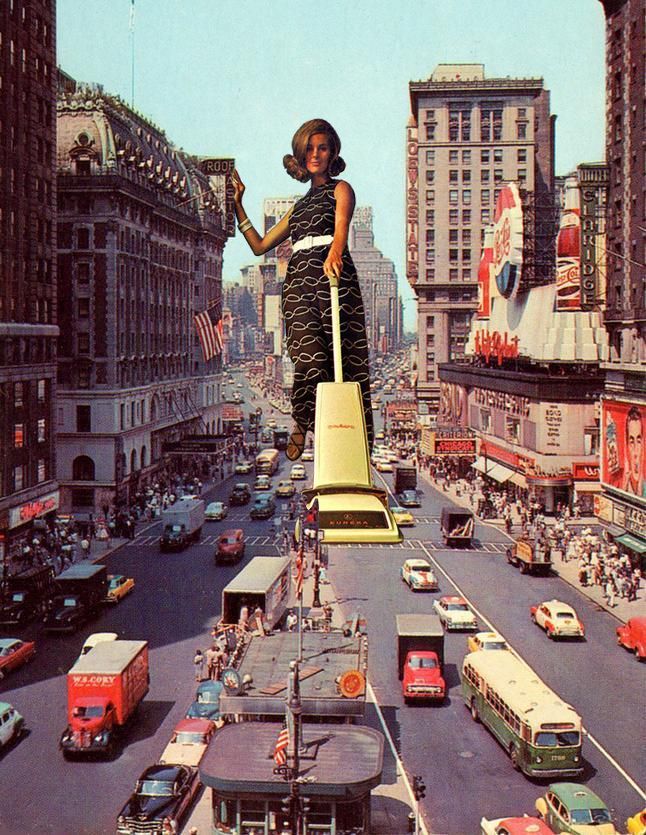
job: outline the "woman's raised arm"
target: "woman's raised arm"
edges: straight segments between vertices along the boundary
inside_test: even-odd
[[[245,189],[238,173],[235,169],[232,176],[232,182],[234,189],[234,205],[239,229],[254,254],[259,256],[273,249],[289,237],[289,219],[292,209],[263,237],[255,230],[242,205],[242,199]]]

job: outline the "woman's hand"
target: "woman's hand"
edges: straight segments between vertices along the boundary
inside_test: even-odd
[[[324,274],[328,279],[333,277],[340,278],[343,268],[343,263],[342,254],[332,245],[323,266],[323,270]]]
[[[234,170],[231,179],[234,189],[234,193],[233,197],[234,201],[237,205],[241,205],[243,195],[245,191],[245,185],[241,180],[236,168]]]

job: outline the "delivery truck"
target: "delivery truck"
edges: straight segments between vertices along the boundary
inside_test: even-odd
[[[549,541],[544,537],[532,538],[523,535],[507,549],[506,556],[509,563],[520,568],[521,574],[534,574],[546,576],[550,574],[552,562],[551,557],[551,547]]]
[[[199,542],[205,515],[205,505],[202,500],[194,497],[187,496],[178,499],[172,504],[161,511],[162,533],[160,540],[160,551],[182,550],[193,542]]]
[[[248,619],[247,624],[253,628],[251,620],[256,607],[262,608],[265,629],[272,630],[280,623],[288,607],[291,583],[291,559],[287,557],[269,557],[259,556],[253,558],[234,579],[229,582],[222,592],[222,601],[221,618],[223,624],[238,624],[243,606],[247,607]]]
[[[441,516],[440,521],[442,537],[446,545],[470,545],[473,537],[474,527],[474,519],[473,514],[470,510],[460,509],[452,507],[443,507],[441,511]]]
[[[398,494],[405,490],[416,490],[417,486],[417,469],[413,462],[407,461],[394,466],[394,493]]]
[[[438,615],[433,614],[396,614],[398,672],[399,678],[402,683],[402,693],[405,703],[427,700],[443,700],[446,695],[446,685],[443,677],[444,653],[444,631]]]
[[[8,576],[2,585],[2,592],[0,608],[0,625],[14,625],[26,623],[43,612],[47,601],[52,595],[54,587],[54,571],[50,566],[43,565],[27,569],[16,574]]]
[[[146,641],[118,640],[98,643],[86,654],[80,656],[67,674],[67,703],[68,725],[60,738],[60,746],[65,757],[89,755],[113,755],[115,745],[115,734],[126,725],[147,693],[149,686],[148,645]]]
[[[72,631],[98,613],[107,594],[108,586],[107,569],[105,565],[85,562],[71,566],[59,574],[54,581],[53,598],[49,601],[47,613],[44,618],[44,628],[48,631]]]

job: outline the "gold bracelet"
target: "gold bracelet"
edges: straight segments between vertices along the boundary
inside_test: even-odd
[[[249,229],[253,227],[253,225],[249,218],[246,218],[246,219],[239,224],[238,223],[238,228],[241,233],[245,232]]]

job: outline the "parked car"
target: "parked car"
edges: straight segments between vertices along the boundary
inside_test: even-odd
[[[13,740],[20,737],[24,729],[25,720],[23,716],[10,704],[6,702],[0,702],[0,747],[7,745]]]
[[[491,631],[483,631],[467,637],[467,648],[468,652],[496,650],[509,650],[509,646],[503,637],[498,633]]]
[[[294,496],[296,491],[295,485],[293,484],[291,480],[281,480],[278,484],[275,493],[276,497],[281,498],[290,498]]]
[[[408,489],[400,492],[397,496],[397,500],[400,506],[405,508],[412,507],[421,507],[421,502],[416,490]]]
[[[290,480],[303,480],[307,478],[305,467],[301,464],[295,464],[291,466],[290,475]]]
[[[375,466],[378,472],[393,472],[393,466],[391,462],[387,460],[383,459],[379,459],[375,464]]]
[[[586,786],[578,783],[564,782],[549,785],[547,792],[536,800],[535,807],[539,815],[555,832],[582,835],[593,832],[597,835],[617,835],[617,831],[613,823],[609,809],[599,796]]]
[[[250,511],[250,519],[267,519],[272,517],[275,513],[276,507],[274,499],[269,495],[262,495],[254,498],[253,506]]]
[[[238,562],[244,556],[245,548],[244,533],[242,529],[227,529],[221,533],[217,541],[215,552],[215,564]]]
[[[0,679],[7,673],[18,668],[33,659],[36,653],[36,647],[34,641],[24,641],[18,638],[2,638],[0,641]]]
[[[206,751],[216,728],[215,724],[212,720],[199,718],[185,719],[179,721],[175,727],[170,740],[159,759],[160,764],[170,764],[197,767]]]
[[[301,460],[304,462],[309,462],[314,461],[314,454],[313,450],[307,449],[305,450],[304,450],[301,456]]]
[[[205,511],[205,521],[218,521],[223,519],[227,516],[228,508],[222,501],[215,501],[208,504]]]
[[[521,817],[514,817],[489,820],[483,817],[480,823],[481,830],[481,835],[554,835],[554,831],[538,818],[525,815]]]
[[[108,589],[105,602],[112,603],[117,603],[134,589],[135,583],[134,578],[129,578],[123,575],[116,575],[108,574]]]
[[[474,613],[472,612],[464,598],[456,596],[444,596],[434,601],[433,607],[439,616],[444,628],[448,630],[477,629],[477,621]]]
[[[182,765],[157,764],[146,768],[137,781],[134,791],[118,816],[116,832],[128,835],[134,832],[177,832],[187,815],[200,784],[197,769]]]
[[[253,466],[251,462],[247,461],[241,461],[237,462],[234,468],[234,474],[247,474],[251,472]]]
[[[638,661],[642,661],[646,660],[646,616],[630,618],[626,623],[616,628],[616,631],[618,644],[633,652]]]
[[[438,581],[428,561],[421,558],[412,558],[405,561],[400,570],[401,579],[414,591],[436,591],[438,588]]]
[[[408,526],[415,526],[415,521],[414,516],[406,509],[400,506],[391,506],[390,509],[396,523],[399,527]]]
[[[84,655],[91,651],[98,643],[105,641],[113,641],[118,640],[118,634],[113,632],[100,632],[90,634],[83,645],[80,655]]]
[[[233,488],[229,498],[229,506],[244,505],[249,503],[251,499],[251,491],[249,487],[246,483],[236,483]]]
[[[585,635],[584,625],[579,619],[574,609],[570,606],[556,599],[552,599],[531,607],[531,618],[533,622],[543,629],[551,639],[571,637],[584,639]]]
[[[272,484],[269,475],[261,474],[256,477],[254,485],[254,492],[268,491],[272,489]]]
[[[186,718],[205,718],[213,721],[217,721],[221,719],[219,706],[220,704],[219,700],[223,689],[223,685],[221,681],[208,680],[199,684],[196,691],[195,699],[187,711]]]

